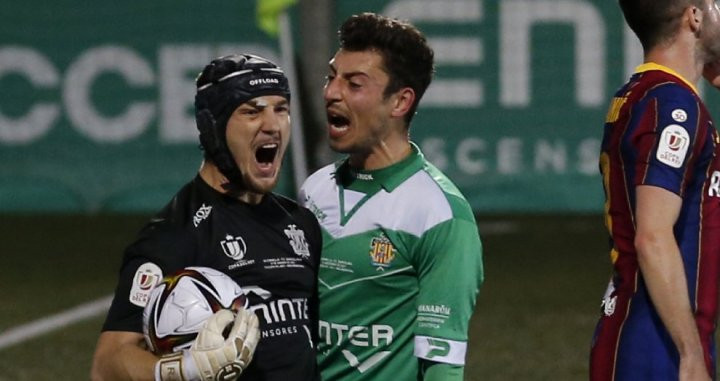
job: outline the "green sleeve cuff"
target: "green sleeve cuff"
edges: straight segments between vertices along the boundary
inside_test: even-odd
[[[440,363],[425,361],[421,360],[421,367],[423,375],[423,381],[463,381],[464,367],[462,366]]]

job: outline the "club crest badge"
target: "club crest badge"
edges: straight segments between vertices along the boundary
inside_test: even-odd
[[[305,238],[304,231],[297,229],[296,225],[291,224],[284,231],[294,252],[301,257],[305,258],[310,257],[309,246]]]
[[[395,249],[390,240],[386,236],[382,235],[381,236],[373,238],[370,243],[370,250],[369,254],[371,259],[371,264],[376,267],[376,271],[383,271],[390,266],[395,257]]]
[[[227,256],[234,260],[241,260],[244,256],[246,252],[247,248],[245,243],[241,236],[234,237],[228,234],[225,239],[220,242],[222,249],[226,256]]]

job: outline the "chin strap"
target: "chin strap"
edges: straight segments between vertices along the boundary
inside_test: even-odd
[[[220,136],[220,129],[217,128],[217,123],[209,109],[203,109],[196,113],[196,120],[199,133],[200,142],[208,157],[218,168],[223,175],[227,178],[230,183],[229,188],[234,190],[238,188],[243,188],[244,183],[242,173],[237,166],[232,155],[229,150],[224,136]]]

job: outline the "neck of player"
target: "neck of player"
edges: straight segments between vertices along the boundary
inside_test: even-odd
[[[212,161],[203,160],[199,172],[200,177],[215,190],[220,193],[228,195],[248,204],[259,204],[264,196],[263,193],[254,192],[244,189],[234,189],[233,187],[229,187],[229,182]]]
[[[403,134],[391,134],[378,140],[368,151],[358,152],[354,152],[349,155],[349,163],[354,168],[362,170],[375,170],[388,167],[404,159],[410,155],[412,150],[407,132]]]

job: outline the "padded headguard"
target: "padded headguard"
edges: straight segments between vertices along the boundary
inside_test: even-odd
[[[219,169],[233,185],[242,186],[242,174],[236,164],[228,148],[226,140],[226,130],[228,121],[233,112],[243,103],[260,96],[271,95],[278,95],[290,100],[290,91],[288,81],[282,70],[274,63],[264,58],[249,54],[223,56],[211,61],[200,74],[196,80],[197,92],[195,98],[195,111],[197,126],[200,133],[200,142],[207,158],[213,161]]]

